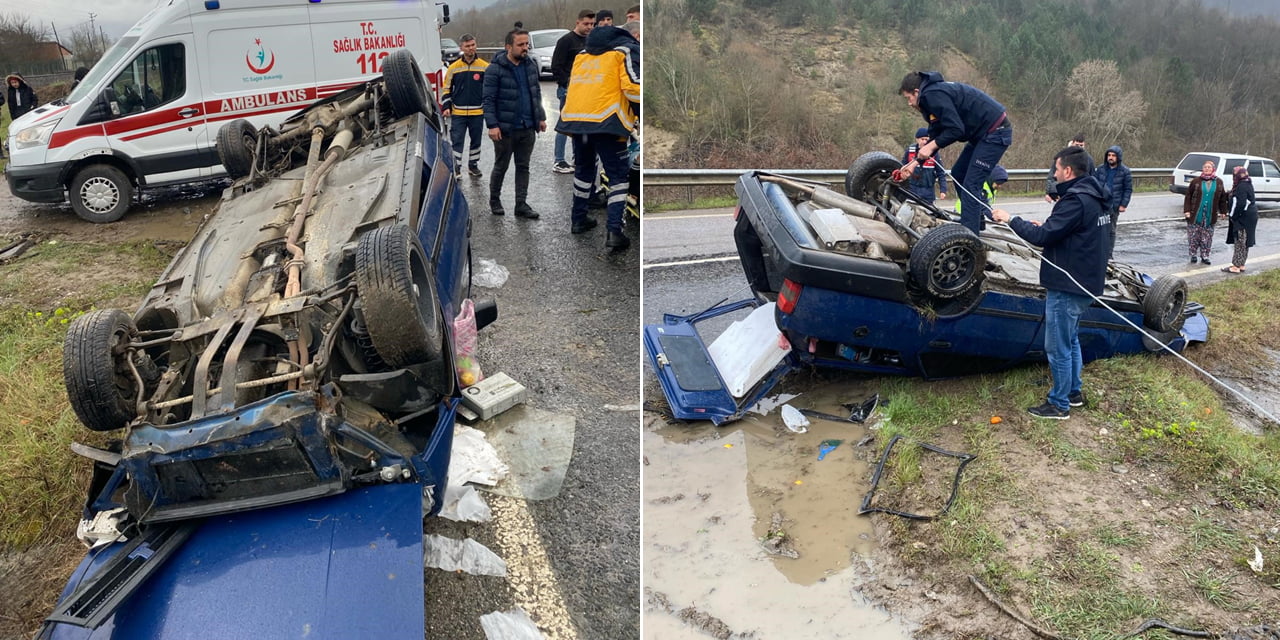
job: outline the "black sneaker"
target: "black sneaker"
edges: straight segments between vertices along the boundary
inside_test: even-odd
[[[1027,409],[1028,413],[1036,417],[1049,419],[1064,420],[1070,417],[1069,410],[1061,410],[1047,401],[1040,406],[1032,407]]]
[[[558,161],[553,164],[552,171],[561,174],[570,174],[574,173],[574,167],[565,161]]]
[[[494,215],[505,215],[505,210],[501,202],[490,201],[490,205],[491,213]]]
[[[1190,259],[1190,263],[1193,264],[1197,263],[1198,262],[1198,258],[1194,256],[1193,255]]]
[[[468,169],[469,175],[476,177],[480,177],[484,175],[483,171],[476,165],[471,165]]]
[[[1210,259],[1206,257],[1207,258],[1201,258],[1201,262],[1206,265],[1212,264],[1211,263]]]
[[[584,218],[583,220],[572,224],[571,233],[576,234],[584,233],[598,226],[598,221],[592,218]]]
[[[516,217],[535,220],[541,217],[537,212],[527,205],[517,205],[514,212]]]
[[[1082,391],[1069,394],[1068,398],[1069,406],[1073,408],[1077,407],[1081,407],[1086,404],[1086,400]]]

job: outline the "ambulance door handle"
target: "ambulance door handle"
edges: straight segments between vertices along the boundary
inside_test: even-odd
[[[178,112],[178,116],[179,115],[184,118],[189,118],[193,116],[197,115],[201,112],[197,109],[192,107],[188,107]]]

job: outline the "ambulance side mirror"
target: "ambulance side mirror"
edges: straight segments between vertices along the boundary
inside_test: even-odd
[[[82,125],[106,121],[119,114],[119,109],[113,89],[108,87],[97,97],[86,111],[78,124]]]

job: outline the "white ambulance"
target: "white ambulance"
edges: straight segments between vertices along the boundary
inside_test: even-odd
[[[163,0],[112,47],[66,99],[45,105],[12,122],[9,130],[11,159],[5,174],[12,194],[28,201],[53,203],[69,200],[77,215],[92,222],[112,222],[124,215],[139,189],[213,179],[225,174],[214,148],[220,126],[244,117],[257,127],[276,124],[295,111],[381,72],[381,61],[395,49],[411,50],[437,94],[442,74],[438,25],[448,21],[448,7],[429,0]]]

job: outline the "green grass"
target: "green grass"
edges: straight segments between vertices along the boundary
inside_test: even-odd
[[[83,500],[91,465],[68,450],[72,440],[102,445],[111,434],[89,432],[79,423],[66,400],[61,361],[62,344],[69,321],[81,312],[110,301],[129,307],[146,291],[169,257],[149,244],[99,245],[79,243],[45,243],[28,251],[19,261],[0,269],[0,299],[7,300],[0,315],[0,408],[0,455],[5,462],[0,467],[0,549],[20,549],[66,537],[72,534]],[[103,264],[114,265],[110,273],[97,278]],[[60,300],[60,306],[50,308],[51,300]]]
[[[646,203],[644,207],[645,213],[659,213],[673,211],[700,209],[728,208],[736,206],[738,202],[737,197],[732,195],[700,197],[691,201],[680,199],[655,203]]]
[[[1221,609],[1232,611],[1247,611],[1255,608],[1255,604],[1244,598],[1234,587],[1234,577],[1223,572],[1210,568],[1206,568],[1199,571],[1191,571],[1183,570],[1183,574],[1195,591],[1209,603]]]

